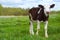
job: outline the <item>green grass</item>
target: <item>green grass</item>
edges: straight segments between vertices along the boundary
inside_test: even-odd
[[[47,38],[45,38],[44,33],[44,25],[45,24],[41,23],[41,28],[39,32],[39,33],[38,37],[37,35],[33,35],[35,36],[29,34],[29,17],[27,16],[16,17],[8,18],[0,18],[0,40],[60,40],[60,14],[51,14],[49,18],[48,31],[49,37]],[[36,23],[34,23],[34,32],[36,32]]]

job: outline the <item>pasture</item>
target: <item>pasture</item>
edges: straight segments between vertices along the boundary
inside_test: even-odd
[[[48,29],[48,33],[49,37],[47,38],[45,38],[44,31],[44,23],[41,24],[41,28],[39,32],[39,33],[38,37],[37,35],[33,35],[35,36],[29,34],[29,17],[27,16],[23,16],[9,17],[0,17],[0,40],[60,40],[60,13],[52,13],[54,14],[50,14],[49,19]],[[34,32],[36,32],[36,23],[34,23]]]

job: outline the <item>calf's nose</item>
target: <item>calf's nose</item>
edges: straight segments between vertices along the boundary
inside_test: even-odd
[[[51,12],[46,12],[48,14]]]

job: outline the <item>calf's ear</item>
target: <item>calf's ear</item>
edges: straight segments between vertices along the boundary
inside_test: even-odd
[[[53,4],[49,6],[51,7],[49,8],[53,8],[55,5],[56,4]]]
[[[44,6],[42,5],[38,5],[38,7],[44,8]]]

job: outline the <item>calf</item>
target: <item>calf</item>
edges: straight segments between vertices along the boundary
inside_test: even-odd
[[[47,29],[48,23],[48,19],[50,11],[50,9],[54,7],[56,5],[54,4],[53,4],[49,6],[45,5],[46,6],[41,5],[38,5],[38,7],[31,8],[29,11],[29,15],[30,23],[30,31],[29,29],[30,33],[30,34],[34,35],[33,26],[33,21],[37,21],[37,30],[36,34],[38,35],[38,34],[40,27],[40,23],[42,20],[45,24],[45,28],[44,26],[45,32],[45,37],[48,37]]]

